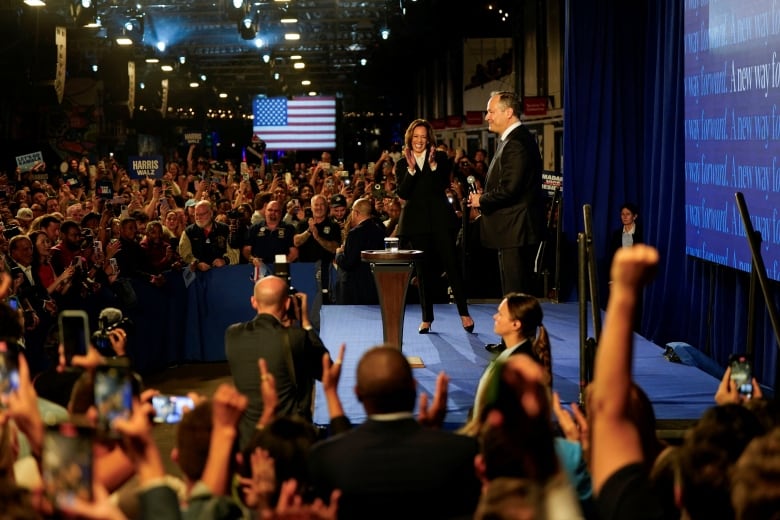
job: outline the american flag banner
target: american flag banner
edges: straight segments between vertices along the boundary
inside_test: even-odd
[[[265,142],[268,150],[292,151],[297,150],[332,150],[336,148],[336,100],[332,97],[295,97],[289,100],[284,97],[269,97],[256,96],[253,103],[254,124],[253,133]]]

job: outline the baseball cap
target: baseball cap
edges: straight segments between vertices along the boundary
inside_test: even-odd
[[[346,207],[347,205],[346,197],[344,195],[340,194],[336,194],[331,197],[330,202],[330,206],[333,207]]]
[[[16,215],[16,218],[19,219],[26,220],[30,220],[34,219],[34,215],[31,209],[26,207],[24,207],[19,209]]]
[[[185,208],[191,207],[195,205],[196,205],[196,201],[193,199],[188,199],[185,203]]]

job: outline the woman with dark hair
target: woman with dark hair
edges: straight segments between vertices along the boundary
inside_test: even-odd
[[[547,386],[552,388],[551,347],[546,329],[542,323],[543,317],[543,312],[539,301],[533,296],[521,293],[508,293],[499,305],[497,311],[493,316],[494,324],[494,332],[501,337],[502,342],[506,347],[485,370],[479,381],[470,420],[460,432],[475,435],[481,424],[480,413],[485,403],[485,386],[490,379],[493,368],[502,361],[506,361],[510,356],[523,354],[527,355],[543,367]]]
[[[29,237],[33,246],[33,254],[32,263],[33,271],[42,284],[46,289],[49,295],[58,295],[66,292],[70,285],[75,269],[74,265],[68,265],[58,277],[50,263],[51,253],[50,249],[52,245],[48,235],[42,230],[30,232]]]
[[[465,289],[457,259],[455,240],[460,222],[446,196],[446,190],[450,184],[451,164],[445,152],[436,151],[436,141],[431,123],[423,119],[415,119],[406,130],[404,156],[396,163],[397,195],[405,201],[399,218],[397,233],[404,245],[424,252],[424,259],[417,269],[417,282],[422,310],[422,322],[417,330],[421,334],[429,334],[434,316],[433,311],[436,283],[441,277],[443,271],[446,275],[465,331],[473,333],[474,321],[469,315]]]
[[[621,227],[613,231],[610,242],[610,253],[609,257],[610,261],[620,247],[631,247],[636,244],[643,243],[643,239],[641,227],[637,222],[638,216],[638,209],[636,205],[627,201],[621,207],[621,211],[620,215],[621,221]]]

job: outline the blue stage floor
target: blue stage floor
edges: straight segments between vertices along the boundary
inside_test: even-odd
[[[463,331],[455,305],[437,305],[431,335],[418,335],[417,330],[420,320],[420,306],[410,304],[406,309],[402,351],[408,356],[420,356],[426,367],[413,369],[420,391],[432,394],[438,372],[445,371],[450,379],[446,427],[453,428],[465,422],[480,377],[491,356],[484,348],[484,344],[496,341],[492,318],[497,304],[470,304],[470,312],[476,324],[474,335]],[[700,369],[667,361],[663,356],[665,350],[636,334],[633,379],[649,394],[658,420],[690,420],[698,418],[704,410],[714,404],[713,398],[719,381]],[[378,306],[324,306],[321,311],[321,337],[334,357],[341,343],[346,343],[346,351],[339,391],[347,414],[354,423],[365,421],[365,412],[354,396],[355,371],[358,360],[366,349],[382,343],[381,314]],[[544,322],[552,344],[554,388],[565,402],[577,402],[579,389],[579,309],[577,303],[543,303]],[[329,423],[324,397],[318,383],[314,421],[319,424]]]

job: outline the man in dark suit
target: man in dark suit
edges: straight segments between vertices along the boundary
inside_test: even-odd
[[[249,404],[239,424],[239,439],[242,450],[251,439],[263,411],[263,403],[260,391],[261,383],[258,359],[264,358],[269,373],[273,376],[278,396],[278,405],[276,411],[278,415],[299,415],[311,421],[312,417],[312,392],[315,379],[320,380],[322,376],[322,355],[329,353],[312,327],[308,314],[306,294],[300,293],[291,298],[286,280],[275,276],[266,276],[255,284],[251,304],[258,314],[249,322],[233,324],[226,330],[225,337],[226,356],[236,388],[249,398]],[[290,326],[289,311],[291,305],[300,305],[300,323],[302,328]]]
[[[521,106],[519,98],[512,92],[493,92],[488,102],[486,119],[490,131],[500,135],[500,141],[494,157],[490,164],[483,193],[470,193],[469,206],[480,209],[480,235],[482,243],[486,248],[498,249],[498,254],[502,293],[518,292],[535,295],[533,280],[534,262],[538,247],[544,238],[545,226],[545,202],[542,187],[542,162],[538,145],[533,136],[520,122]]]
[[[384,249],[385,228],[372,217],[372,204],[368,198],[361,198],[354,202],[350,216],[351,228],[347,234],[344,246],[337,249],[335,260],[338,267],[338,286],[337,303],[352,305],[369,305],[378,303],[378,295],[374,279],[369,264],[361,260],[361,252],[365,250],[373,250]]]
[[[369,418],[365,422],[352,430],[316,444],[310,452],[309,461],[310,478],[316,494],[327,499],[333,489],[341,490],[338,515],[340,520],[357,519],[438,518],[471,517],[479,494],[479,486],[473,464],[477,448],[476,440],[470,437],[423,426],[416,421],[413,415],[416,398],[416,385],[410,365],[400,350],[386,345],[367,350],[358,364],[355,391]]]

